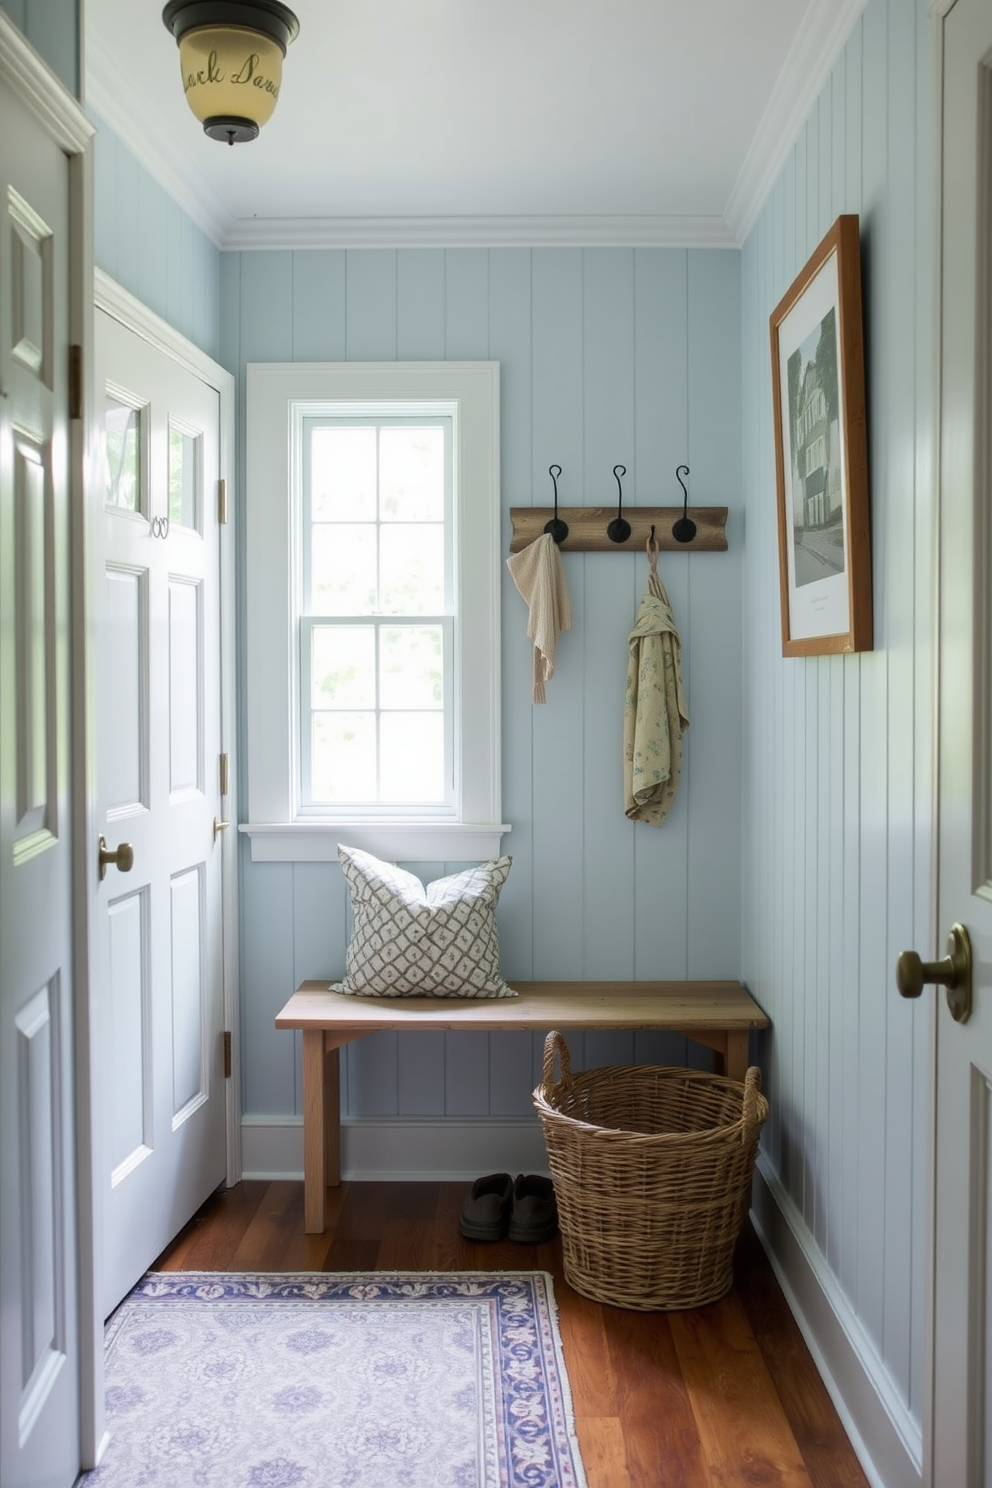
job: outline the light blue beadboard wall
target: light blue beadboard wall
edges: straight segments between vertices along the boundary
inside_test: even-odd
[[[740,963],[741,697],[740,255],[735,251],[573,249],[248,252],[221,256],[221,361],[241,374],[251,360],[495,358],[501,365],[503,551],[509,553],[511,505],[546,504],[551,498],[548,465],[560,463],[562,503],[608,505],[615,499],[614,464],[625,464],[627,503],[676,504],[675,466],[688,463],[694,501],[729,506],[728,554],[664,555],[659,565],[680,627],[690,716],[682,790],[662,829],[628,823],[622,808],[622,715],[628,636],[647,574],[644,554],[563,555],[576,624],[561,640],[545,707],[533,707],[526,608],[503,568],[503,818],[513,826],[503,845],[515,861],[498,909],[504,970],[511,979],[737,977]],[[300,1111],[299,1047],[272,1019],[299,981],[342,972],[346,932],[345,886],[338,865],[253,864],[242,846],[243,1092],[249,1116],[286,1115]],[[498,1116],[531,1114],[542,1040],[525,1035],[381,1035],[347,1050],[344,1108],[351,1116]],[[684,1056],[683,1041],[590,1034],[573,1045],[578,1064]],[[427,879],[458,865],[407,864]]]
[[[94,166],[94,252],[96,265],[207,354],[219,361],[220,343],[220,253],[216,246],[138,161],[135,156],[91,108],[90,116],[97,129]]]
[[[81,10],[80,0],[0,0],[0,6],[74,96],[79,96],[79,61]]]
[[[761,1160],[795,1206],[808,1252],[833,1276],[879,1363],[879,1371],[919,1432],[923,1403],[927,1149],[930,1058],[927,1008],[900,1001],[893,986],[896,955],[906,947],[931,948],[933,522],[931,443],[933,271],[932,116],[933,38],[924,0],[870,0],[799,138],[743,251],[743,453],[747,532],[744,567],[744,730],[743,975],[773,1021],[762,1055],[772,1107]],[[868,389],[875,649],[858,657],[781,659],[768,316],[825,231],[842,211],[861,214]]]

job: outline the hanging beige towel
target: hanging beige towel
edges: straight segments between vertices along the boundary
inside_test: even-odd
[[[630,639],[624,722],[624,793],[626,817],[660,827],[676,797],[680,778],[682,734],[689,725],[683,691],[680,662],[681,644],[668,597],[656,572],[651,572]]]
[[[524,549],[508,558],[507,564],[518,590],[529,607],[528,634],[534,645],[533,688],[533,703],[546,702],[545,685],[554,675],[556,639],[560,631],[571,629],[572,621],[568,591],[559,550],[550,534],[543,534]]]

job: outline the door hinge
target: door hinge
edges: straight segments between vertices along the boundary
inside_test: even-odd
[[[218,480],[218,523],[221,525],[227,524],[228,519],[227,510],[227,500],[226,479],[222,478]]]
[[[225,1079],[230,1079],[232,1075],[232,1032],[224,1030],[223,1035],[224,1067],[224,1075]]]
[[[229,792],[229,754],[225,752],[220,754],[220,793],[222,797],[227,796]]]
[[[77,344],[69,344],[69,382],[68,399],[69,407],[68,411],[70,420],[78,420],[82,418],[83,412],[82,347]]]

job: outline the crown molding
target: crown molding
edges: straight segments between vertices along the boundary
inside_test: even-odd
[[[50,136],[68,155],[82,154],[94,133],[94,128],[81,107],[62,82],[40,57],[4,11],[0,10],[0,80],[31,110]]]
[[[928,11],[933,18],[938,21],[942,19],[947,15],[954,4],[956,0],[927,0],[927,7]]]
[[[729,199],[725,215],[728,232],[736,245],[742,246],[776,180],[812,108],[865,5],[867,0],[813,0],[788,55]],[[943,0],[929,0],[938,5]]]
[[[226,250],[317,248],[417,248],[595,246],[736,247],[723,219],[716,216],[643,216],[472,216],[237,219],[226,235],[222,247]]]
[[[180,140],[156,132],[145,125],[145,103],[139,88],[116,68],[99,38],[87,36],[85,78],[86,102],[180,207],[217,247],[221,248],[232,220],[209,183],[189,162]]]

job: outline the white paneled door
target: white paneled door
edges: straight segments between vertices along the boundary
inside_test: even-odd
[[[992,1488],[992,630],[992,89],[992,0],[957,0],[944,20],[942,167],[943,186],[940,475],[939,934],[935,959],[945,954],[943,939],[957,922],[968,929],[974,956],[973,1005],[967,1021],[956,1021],[938,987],[935,1187],[934,1389],[930,1481],[934,1488]]]
[[[222,834],[226,827],[221,758],[219,503],[220,420],[218,391],[103,310],[96,311],[97,388],[103,400],[104,544],[100,591],[96,598],[98,815],[108,860],[95,908],[101,1027],[99,1093],[106,1139],[102,1297],[107,1314],[226,1175],[223,1015]]]
[[[69,168],[66,155],[0,81],[0,1480],[6,1488],[69,1488],[79,1462],[78,1369],[72,1058],[74,1037],[70,859],[68,618],[69,614]]]

